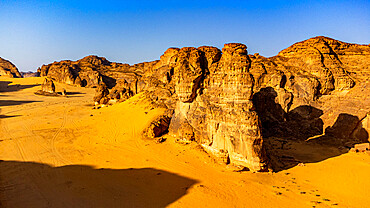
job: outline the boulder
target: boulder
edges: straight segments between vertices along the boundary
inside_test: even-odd
[[[117,101],[122,102],[126,100],[135,94],[134,91],[136,89],[133,89],[137,82],[129,83],[124,79],[120,79],[122,80],[117,81],[117,84],[111,90],[109,94],[109,99]]]
[[[157,117],[143,130],[142,135],[144,138],[149,139],[154,139],[154,138],[162,136],[165,133],[167,133],[172,115],[173,111],[171,110],[167,110],[161,115]]]
[[[54,83],[51,79],[45,78],[43,84],[41,86],[42,89],[40,89],[44,92],[53,93],[55,93],[55,87]]]
[[[41,86],[41,90],[38,90],[38,91],[34,93],[38,95],[51,96],[59,96],[59,95],[55,90],[55,86],[53,80],[48,78],[45,78],[44,81]]]
[[[109,101],[108,94],[109,96],[109,91],[107,87],[104,83],[100,83],[96,89],[96,93],[93,99],[95,103],[95,105],[103,104],[104,105],[108,103]]]

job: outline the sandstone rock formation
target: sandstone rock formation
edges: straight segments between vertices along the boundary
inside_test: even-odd
[[[108,103],[109,99],[108,97],[109,91],[105,83],[100,83],[96,89],[96,93],[93,99],[94,99],[95,105],[103,104],[104,105]]]
[[[52,80],[47,78],[45,78],[45,79],[42,85],[41,84],[42,90],[42,91],[52,93],[56,92],[55,91],[55,86]]]
[[[23,78],[32,77],[39,77],[39,73],[35,72],[34,72],[28,71],[30,72],[20,72],[20,74],[21,74]]]
[[[370,111],[370,67],[370,46],[346,43],[329,38],[320,36],[297,43],[280,52],[277,56],[267,58],[258,54],[248,55],[246,46],[239,43],[225,44],[222,52],[217,48],[211,46],[176,48],[170,48],[161,56],[160,60],[132,65],[113,63],[97,56],[89,56],[77,61],[64,61],[43,66],[39,70],[41,76],[53,77],[56,81],[88,87],[99,86],[94,101],[100,104],[105,104],[109,101],[121,102],[138,93],[142,92],[159,106],[174,110],[173,116],[164,115],[153,122],[144,133],[149,138],[161,135],[168,129],[170,133],[182,140],[196,141],[203,146],[205,150],[223,159],[223,161],[247,167],[253,171],[261,171],[276,167],[272,162],[270,151],[276,147],[266,148],[265,140],[277,140],[285,142],[288,140],[316,142],[328,145],[353,145],[368,137],[368,129],[364,128],[368,119],[365,115]],[[113,89],[109,92],[105,85]]]
[[[108,87],[113,87],[115,84],[115,77],[121,76],[126,74],[126,70],[130,66],[127,64],[122,64],[109,62],[109,61],[102,57],[92,56],[88,56],[76,61],[68,61],[55,62],[51,64],[44,65],[37,70],[40,76],[46,76],[58,82],[74,85],[85,87],[97,87],[100,83],[104,82]],[[127,73],[130,75],[131,72]]]
[[[112,88],[108,96],[110,100],[114,100],[115,102],[120,101],[118,102],[122,102],[136,94],[136,82],[133,82],[129,83],[124,79],[120,79],[122,80],[118,80],[115,86],[115,87]]]
[[[164,114],[159,116],[152,121],[147,128],[144,129],[143,133],[142,133],[144,138],[149,139],[154,139],[154,138],[162,136],[163,134],[168,132],[168,130],[171,119],[173,112],[174,111],[169,109],[165,111]]]
[[[11,63],[11,62],[0,57],[0,76],[6,76],[12,78],[22,78],[22,76],[15,65]]]
[[[45,78],[45,79],[41,86],[41,90],[38,90],[38,91],[34,93],[38,95],[53,96],[59,96],[59,95],[55,90],[55,86],[53,80],[49,79],[50,78]]]

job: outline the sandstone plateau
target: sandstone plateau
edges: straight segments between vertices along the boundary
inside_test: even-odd
[[[276,158],[276,145],[288,141],[316,143],[348,148],[356,143],[367,142],[369,137],[367,124],[370,100],[369,84],[370,70],[370,46],[346,43],[329,38],[320,36],[297,43],[283,50],[276,56],[267,58],[257,54],[249,55],[246,45],[238,43],[225,44],[222,50],[211,46],[176,48],[170,48],[161,56],[160,60],[132,65],[108,62],[105,58],[89,56],[77,61],[63,61],[45,65],[38,69],[41,76],[46,76],[58,82],[87,87],[97,87],[97,96],[93,99],[98,104],[122,102],[139,93],[143,93],[159,106],[169,109],[172,115],[165,114],[172,119],[159,118],[157,128],[165,128],[161,134],[151,134],[154,138],[168,131],[180,140],[195,141],[203,146],[205,150],[226,162],[247,167],[254,171],[277,170],[285,165],[282,158]]]

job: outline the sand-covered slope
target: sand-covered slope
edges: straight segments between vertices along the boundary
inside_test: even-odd
[[[39,89],[44,78],[5,79],[0,77],[0,199],[1,207],[188,207],[348,207],[367,207],[370,202],[368,195],[370,191],[370,155],[363,153],[343,153],[336,149],[316,148],[314,152],[297,144],[291,144],[290,149],[297,152],[306,163],[275,173],[234,172],[235,168],[217,163],[201,150],[196,143],[185,144],[175,142],[174,138],[165,135],[166,141],[158,144],[153,141],[141,139],[140,135],[142,131],[154,118],[163,113],[164,109],[153,107],[141,93],[124,102],[108,107],[94,110],[91,105],[94,89],[77,87],[56,83],[56,92],[66,88],[67,97],[52,97],[38,96],[33,93]],[[325,153],[327,157],[320,157]]]

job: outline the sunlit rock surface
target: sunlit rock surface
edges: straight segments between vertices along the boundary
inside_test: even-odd
[[[295,44],[283,50],[276,56],[267,58],[257,54],[249,55],[246,45],[238,43],[225,44],[222,50],[211,46],[176,48],[169,48],[157,61],[147,62],[131,65],[110,62],[103,57],[89,56],[77,61],[62,61],[43,66],[38,71],[41,76],[47,76],[58,82],[88,87],[97,87],[104,83],[108,87],[103,89],[98,88],[96,103],[121,102],[136,94],[142,92],[159,106],[174,110],[169,127],[166,119],[159,119],[150,131],[150,135],[161,135],[167,129],[180,140],[195,141],[203,146],[205,150],[226,162],[247,167],[253,171],[262,171],[278,166],[272,163],[281,159],[273,159],[273,152],[277,147],[266,146],[276,141],[295,140],[330,145],[350,146],[359,142],[368,141],[368,134],[364,131],[368,126],[368,117],[370,98],[369,87],[370,67],[370,46],[346,43],[325,37],[316,37]]]
[[[0,57],[0,76],[4,76],[12,78],[21,78],[22,76],[15,65],[9,61],[4,59]]]

